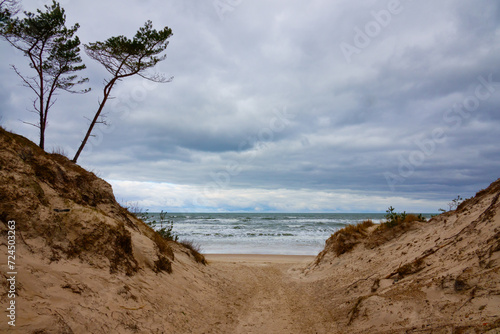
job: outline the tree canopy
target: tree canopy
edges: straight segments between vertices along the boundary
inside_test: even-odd
[[[45,5],[45,12],[38,9],[36,13],[24,12],[26,17],[22,19],[14,18],[10,15],[4,17],[2,35],[15,48],[23,52],[28,59],[30,67],[35,70],[36,74],[31,76],[23,75],[17,67],[11,66],[21,78],[25,86],[34,91],[36,97],[33,102],[34,112],[38,114],[39,118],[38,124],[30,124],[40,128],[40,147],[44,149],[45,133],[47,122],[48,112],[55,102],[55,96],[58,89],[73,93],[86,93],[90,89],[75,90],[75,86],[87,82],[88,78],[80,78],[73,73],[86,68],[80,56],[80,40],[75,34],[79,27],[78,23],[70,28],[65,27],[66,17],[65,12],[55,0],[51,6]]]
[[[110,74],[117,80],[137,74],[149,80],[164,82],[165,78],[157,75],[151,76],[144,75],[145,70],[155,66],[159,62],[165,59],[167,55],[160,55],[167,47],[169,42],[166,40],[172,36],[172,30],[166,27],[162,30],[158,31],[152,28],[152,21],[147,21],[144,26],[139,29],[133,39],[130,39],[125,36],[112,37],[103,42],[88,43],[85,47],[85,51],[90,57],[103,65]]]

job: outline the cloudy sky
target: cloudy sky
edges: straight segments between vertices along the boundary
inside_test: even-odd
[[[435,212],[458,195],[468,198],[500,177],[500,2],[488,0],[411,1],[407,0],[332,1],[260,0],[125,0],[89,1],[63,0],[68,25],[81,24],[78,35],[84,44],[119,35],[133,36],[146,20],[152,20],[155,28],[170,27],[173,31],[167,51],[167,59],[155,68],[156,72],[175,77],[171,83],[155,84],[138,77],[120,82],[113,91],[114,99],[105,106],[110,126],[99,126],[78,163],[112,183],[118,201],[137,204],[152,211],[163,209],[170,212],[263,211],[290,212],[383,212],[392,204],[398,211]],[[60,94],[49,115],[46,146],[48,151],[62,149],[72,158],[97,107],[107,72],[83,53],[92,92],[85,95]],[[38,142],[38,130],[20,121],[36,122],[36,115],[29,112],[33,96],[8,65],[13,63],[29,74],[27,60],[4,41],[0,41],[0,121],[2,126]],[[25,10],[34,11],[48,2],[26,0],[22,2]]]

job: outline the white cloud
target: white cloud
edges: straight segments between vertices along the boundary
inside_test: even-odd
[[[125,205],[129,203],[136,204],[142,208],[148,208],[153,212],[163,210],[171,212],[183,212],[187,211],[196,212],[255,211],[257,207],[258,211],[291,212],[384,212],[391,205],[397,208],[402,208],[410,212],[424,212],[430,208],[434,208],[433,212],[437,212],[440,204],[443,208],[446,203],[427,200],[422,200],[406,198],[394,195],[392,196],[372,194],[342,190],[332,192],[303,189],[292,190],[288,189],[268,189],[248,188],[240,189],[219,187],[214,182],[201,187],[195,187],[188,185],[177,185],[166,183],[109,180],[115,192],[123,197],[117,199]]]

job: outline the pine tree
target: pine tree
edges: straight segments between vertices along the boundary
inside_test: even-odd
[[[122,79],[136,75],[138,75],[148,80],[161,83],[172,81],[159,74],[147,75],[146,71],[165,59],[167,55],[160,55],[167,47],[169,42],[166,40],[172,36],[172,30],[166,27],[162,30],[158,31],[152,28],[152,21],[147,21],[144,26],[139,29],[132,40],[124,36],[112,37],[103,42],[95,42],[85,46],[86,53],[93,59],[102,64],[108,72],[112,75],[111,79],[105,81],[105,85],[103,91],[103,97],[99,104],[98,109],[79,148],[76,153],[72,161],[76,162],[91,135],[92,131],[100,116],[115,84]]]
[[[2,31],[2,35],[12,46],[21,51],[29,60],[29,65],[36,72],[33,76],[24,75],[15,65],[11,66],[22,80],[25,86],[29,88],[34,92],[36,97],[33,101],[33,112],[38,114],[39,120],[38,124],[26,123],[40,128],[40,141],[39,146],[44,150],[45,136],[45,131],[48,124],[48,112],[56,101],[57,90],[61,90],[73,93],[86,93],[91,89],[75,90],[75,86],[88,82],[88,78],[80,78],[73,73],[86,68],[80,56],[80,41],[77,36],[73,37],[79,27],[78,23],[70,28],[65,27],[66,17],[65,12],[55,0],[51,6],[45,6],[45,11],[37,10],[36,14],[28,12],[23,13],[27,16],[23,19],[8,17],[5,21]]]

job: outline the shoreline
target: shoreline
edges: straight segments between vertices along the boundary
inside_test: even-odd
[[[313,261],[316,257],[316,255],[291,255],[269,254],[204,254],[205,258],[210,262],[222,262],[245,263],[308,263]]]

